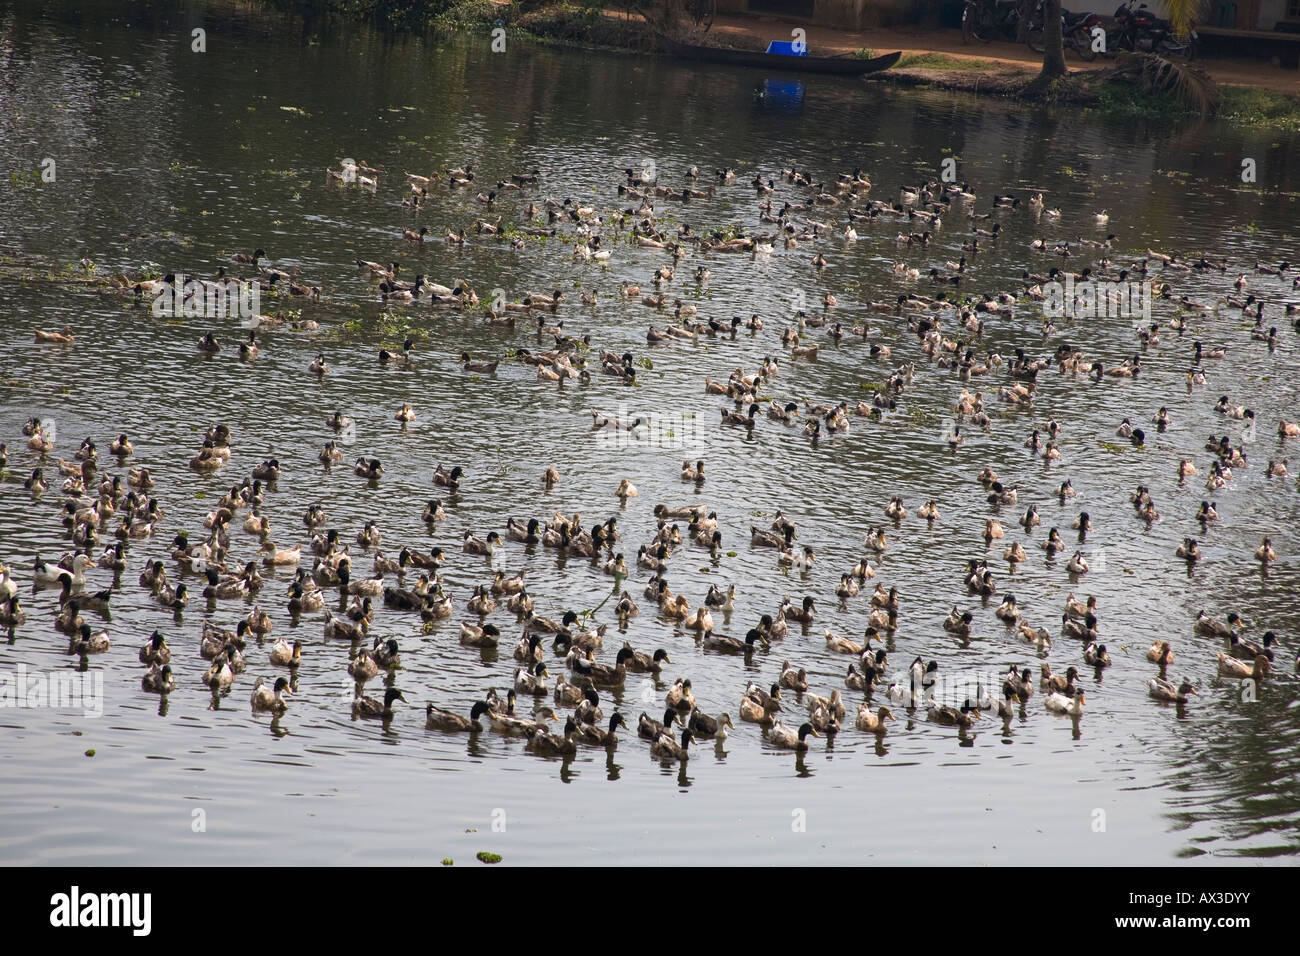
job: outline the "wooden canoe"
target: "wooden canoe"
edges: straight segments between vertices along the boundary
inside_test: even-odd
[[[706,62],[755,67],[776,71],[806,72],[850,76],[862,75],[882,71],[894,66],[901,57],[901,51],[868,59],[850,56],[828,57],[794,56],[684,44],[661,34],[656,34],[661,48],[680,58]]]

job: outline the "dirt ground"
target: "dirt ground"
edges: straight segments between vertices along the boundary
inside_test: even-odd
[[[905,54],[940,53],[955,57],[971,57],[1004,65],[1009,69],[1038,72],[1042,59],[1022,44],[1004,42],[964,45],[959,30],[924,31],[881,29],[856,32],[812,26],[771,16],[740,16],[718,14],[709,35],[732,35],[768,39],[786,38],[789,30],[797,26],[805,28],[810,55],[832,55],[868,47],[879,54],[900,50]],[[1219,83],[1258,87],[1292,95],[1300,95],[1300,71],[1274,66],[1263,59],[1214,58],[1197,61]],[[1067,65],[1071,71],[1104,69],[1113,64],[1112,60],[1101,58],[1087,64],[1067,50]]]

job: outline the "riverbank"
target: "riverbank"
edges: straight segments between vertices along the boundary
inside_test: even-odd
[[[1079,106],[1122,119],[1169,119],[1198,111],[1167,95],[1146,93],[1109,77],[1116,61],[1101,58],[1089,64],[1067,54],[1070,74],[1043,90],[1034,89],[1041,59],[1024,45],[1002,42],[966,46],[956,30],[885,29],[848,31],[811,26],[773,16],[718,15],[704,40],[707,44],[762,50],[770,40],[786,38],[794,27],[805,28],[810,51],[815,55],[839,55],[863,51],[904,53],[898,66],[867,81],[901,86],[935,88],[975,94]],[[653,30],[639,15],[573,3],[526,4],[496,0],[467,0],[449,5],[445,12],[429,19],[427,26],[439,31],[474,31],[502,23],[512,32],[547,42],[651,53],[655,48]],[[1220,88],[1216,115],[1242,124],[1279,129],[1300,130],[1300,73],[1253,59],[1218,58],[1196,62]]]

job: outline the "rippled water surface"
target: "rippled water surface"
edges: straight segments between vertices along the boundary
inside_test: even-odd
[[[77,666],[53,625],[58,591],[27,592],[32,561],[72,547],[59,522],[57,487],[33,503],[21,483],[37,462],[18,432],[31,414],[58,423],[54,460],[125,429],[137,453],[109,473],[147,464],[166,514],[153,538],[132,542],[109,624],[114,648],[90,661],[105,683],[102,718],[59,709],[3,709],[0,859],[15,863],[434,862],[490,849],[512,862],[772,863],[802,860],[909,863],[1288,861],[1297,853],[1296,552],[1296,478],[1266,480],[1264,462],[1294,453],[1274,435],[1278,418],[1299,418],[1297,338],[1281,313],[1291,282],[1253,273],[1254,261],[1296,260],[1294,137],[1227,129],[1117,126],[1074,110],[1047,112],[848,80],[809,78],[798,110],[754,98],[763,74],[522,44],[494,57],[485,38],[393,42],[361,30],[303,40],[298,27],[180,6],[137,22],[90,10],[10,8],[0,20],[0,161],[21,174],[0,189],[0,438],[9,444],[9,470],[0,486],[0,557],[21,582],[29,617],[0,647],[0,668],[50,672]],[[894,261],[927,270],[961,256],[968,224],[954,212],[926,250],[899,247],[896,222],[860,225],[857,244],[830,237],[759,258],[688,252],[667,292],[716,319],[760,314],[763,332],[647,347],[646,328],[672,319],[618,293],[621,280],[642,284],[670,258],[609,225],[624,167],[649,161],[675,186],[686,166],[737,168],[737,180],[706,201],[656,204],[669,227],[764,229],[748,179],[795,164],[824,180],[861,165],[881,198],[932,175],[952,155],[985,209],[994,193],[1042,191],[1064,216],[1037,222],[1023,209],[1002,215],[1003,236],[975,259],[965,291],[1016,290],[1021,274],[1057,264],[1028,243],[1102,236],[1090,214],[1108,208],[1118,267],[1150,247],[1228,257],[1282,329],[1276,350],[1252,341],[1238,309],[1188,313],[1189,334],[1163,333],[1136,380],[1042,375],[1032,410],[996,401],[1005,372],[965,382],[926,359],[904,317],[868,312],[867,303],[937,287],[898,279]],[[826,651],[823,628],[859,637],[870,609],[865,595],[840,605],[833,591],[891,496],[939,502],[941,520],[892,523],[876,581],[899,587],[903,611],[887,650],[900,670],[919,654],[953,677],[1040,663],[962,584],[966,561],[986,557],[1032,621],[1056,632],[1066,593],[1094,594],[1114,667],[1083,679],[1089,707],[1078,724],[1045,713],[1040,691],[1009,724],[988,718],[967,734],[904,711],[881,742],[849,727],[795,757],[743,722],[725,742],[697,744],[684,767],[659,765],[632,731],[613,752],[586,748],[568,762],[532,757],[516,739],[425,731],[424,702],[463,711],[489,687],[509,687],[514,661],[460,646],[455,621],[492,568],[523,569],[542,615],[597,608],[608,662],[622,641],[672,655],[659,685],[634,678],[603,707],[658,715],[670,680],[689,676],[702,710],[736,716],[745,681],[773,682],[783,659],[807,668],[815,692],[840,687],[848,658]],[[319,614],[290,620],[285,572],[270,574],[260,604],[306,649],[286,717],[251,716],[247,699],[270,646],[249,645],[249,670],[217,707],[200,681],[202,621],[231,626],[247,607],[197,598],[177,622],[136,583],[146,560],[167,557],[176,531],[194,533],[228,487],[272,455],[284,473],[261,507],[281,548],[308,541],[301,515],[319,501],[345,542],[374,518],[386,552],[442,546],[456,615],[424,634],[417,616],[380,609],[373,632],[399,640],[406,705],[390,725],[350,719],[345,645],[323,640]],[[669,583],[696,605],[710,583],[737,586],[736,611],[716,628],[740,636],[785,596],[817,598],[816,622],[750,659],[712,655],[640,596],[649,573],[635,569],[627,584],[643,611],[621,629],[605,601],[613,580],[586,561],[509,543],[493,562],[460,553],[463,531],[504,531],[505,519],[581,512],[587,524],[617,515],[628,560],[653,531],[656,502],[717,510],[724,553],[684,545],[670,560]],[[89,258],[102,276],[151,268],[205,275],[255,247],[325,291],[321,302],[263,302],[320,321],[319,333],[263,330],[255,362],[236,359],[237,323],[158,318],[128,297],[43,275]],[[359,257],[518,298],[562,288],[564,329],[640,363],[635,387],[602,375],[556,387],[509,359],[492,375],[466,375],[457,358],[550,347],[524,317],[514,332],[426,304],[386,309],[353,261]],[[907,360],[918,369],[896,412],[816,443],[765,417],[752,432],[717,425],[722,401],[702,386],[770,355],[782,366],[763,394],[785,401],[857,404]],[[402,226],[463,227],[484,216],[519,224],[524,204],[550,197],[594,206],[604,217],[608,263],[571,261],[573,224],[520,250],[473,234],[464,247],[400,242]],[[1129,319],[1083,320],[1044,338],[1041,309],[1025,302],[1009,317],[989,318],[981,349],[1047,355],[1066,340],[1112,366],[1139,348]],[[1207,470],[1206,435],[1241,430],[1212,411],[1223,392],[1260,415],[1249,467],[1215,495],[1223,521],[1204,535],[1192,518],[1205,493],[1202,478],[1176,481],[1181,456]],[[1281,667],[1251,702],[1214,672],[1219,642],[1192,632],[1198,610],[1282,637]],[[440,185],[419,214],[402,207],[402,175],[467,164],[484,185],[538,167],[542,184],[484,207]],[[980,536],[992,509],[974,475],[987,464],[1020,489],[1020,506],[999,509],[1010,539],[1026,503],[1044,517],[1014,575]],[[592,406],[625,417],[656,412],[704,435],[701,448],[601,448],[590,431]],[[891,359],[871,359],[867,343],[808,329],[821,355],[793,361],[778,339],[799,294],[814,313],[829,290],[844,328],[867,318]],[[1167,637],[1200,694],[1181,712],[1148,699],[1145,648]],[[781,508],[817,554],[811,574],[786,573],[748,537]],[[358,423],[348,454],[382,458],[386,474],[374,485],[315,461],[336,408]],[[1088,510],[1093,571],[1077,582],[1034,544]],[[136,648],[158,627],[174,649],[178,688],[164,703],[140,690]],[[952,454],[943,440],[961,388],[984,391],[993,422]],[[186,466],[213,421],[231,424],[234,456],[222,473],[199,476]],[[376,193],[329,185],[323,172],[348,155],[386,169]],[[1176,293],[1209,303],[1231,292],[1232,273],[1171,273]],[[1175,424],[1138,451],[1113,436],[1121,417],[1144,423],[1164,404]],[[1021,443],[1051,417],[1062,423],[1062,462],[1045,468]],[[1193,392],[1184,384],[1195,338],[1230,348]],[[384,368],[374,358],[409,332],[418,340],[411,369]],[[1163,518],[1149,528],[1134,520],[1127,493],[1148,484]],[[957,642],[941,626],[952,605],[974,611],[973,638]],[[434,493],[437,463],[467,469],[459,495]],[[1046,658],[1057,672],[1081,661],[1078,643],[1060,636]],[[1206,556],[1191,575],[1173,552],[1184,535],[1197,536]],[[709,477],[701,488],[679,480],[681,459],[705,458]],[[443,497],[449,519],[429,533],[419,515],[429,497]],[[1267,533],[1282,557],[1265,577],[1251,555]],[[72,346],[33,345],[34,329],[75,328]],[[258,556],[239,519],[231,531],[233,557]],[[1261,186],[1237,181],[1243,155],[1259,160]],[[210,329],[226,347],[208,359],[194,345]],[[208,53],[189,52],[190,27],[208,27]],[[1063,508],[1052,492],[1068,476],[1080,494]],[[520,627],[500,610],[491,615],[512,645]],[[613,493],[624,476],[641,491],[623,507]],[[332,368],[320,381],[305,372],[319,351]],[[35,183],[44,157],[56,159],[56,182]],[[419,415],[405,430],[392,417],[404,401]],[[807,192],[779,183],[775,199],[800,202]],[[548,464],[564,476],[550,492],[538,480]],[[713,274],[702,288],[690,278],[702,262]],[[1095,261],[1079,246],[1073,269]]]

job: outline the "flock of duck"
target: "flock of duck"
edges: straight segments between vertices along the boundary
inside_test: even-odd
[[[239,470],[202,526],[175,535],[168,560],[133,561],[135,545],[150,540],[167,511],[149,462],[138,462],[128,434],[88,437],[64,460],[46,423],[32,416],[13,451],[0,443],[0,467],[22,466],[31,498],[53,505],[37,515],[62,531],[69,550],[59,559],[0,569],[0,626],[62,633],[82,666],[126,640],[137,646],[143,691],[166,695],[198,683],[225,697],[249,668],[265,672],[247,692],[254,713],[286,713],[304,654],[329,655],[354,683],[353,717],[403,721],[402,659],[422,649],[399,646],[385,622],[416,615],[434,640],[510,650],[510,677],[473,700],[424,702],[425,727],[450,734],[497,732],[525,737],[530,751],[564,757],[584,745],[611,747],[631,724],[619,706],[629,675],[669,676],[671,647],[605,646],[606,624],[571,609],[539,614],[524,571],[493,570],[468,594],[452,594],[439,572],[449,562],[506,564],[552,550],[584,561],[613,580],[608,613],[623,624],[640,613],[639,599],[708,652],[752,658],[783,649],[768,681],[736,681],[736,714],[775,747],[804,752],[811,737],[835,736],[847,722],[864,734],[885,735],[899,709],[963,731],[990,715],[1009,722],[1040,693],[1043,709],[1079,720],[1089,705],[1079,673],[1110,666],[1098,598],[1069,596],[1063,607],[1028,609],[1000,588],[989,560],[970,560],[962,573],[968,595],[995,605],[1009,640],[1040,654],[1040,674],[1019,665],[960,700],[942,700],[939,665],[922,654],[896,668],[885,650],[907,609],[899,587],[870,582],[902,521],[943,522],[939,501],[884,501],[857,563],[841,572],[833,598],[870,604],[868,626],[857,638],[824,626],[816,644],[844,657],[843,687],[814,688],[796,658],[821,615],[815,595],[775,602],[740,637],[721,633],[736,608],[737,585],[711,587],[697,602],[670,585],[672,564],[690,547],[721,554],[724,534],[715,513],[699,505],[654,505],[654,530],[631,551],[615,518],[584,525],[581,514],[511,519],[500,529],[464,531],[455,550],[388,540],[374,520],[347,534],[331,526],[325,505],[294,505],[279,488],[294,482],[277,459],[240,461],[237,430],[221,422],[208,428],[187,467],[204,476]],[[459,191],[488,213],[471,227],[440,229],[447,245],[479,241],[522,247],[533,237],[563,238],[577,260],[607,262],[621,242],[663,251],[664,261],[642,285],[623,280],[614,290],[586,289],[571,308],[563,290],[486,303],[463,278],[445,286],[420,273],[406,281],[401,262],[356,261],[382,301],[395,308],[422,304],[472,315],[508,334],[530,333],[550,346],[482,358],[458,352],[465,372],[493,376],[504,361],[535,367],[538,381],[633,384],[641,363],[633,351],[610,351],[565,330],[565,316],[597,309],[604,293],[640,302],[658,318],[646,331],[646,347],[762,334],[766,323],[781,324],[780,346],[757,367],[700,383],[719,403],[721,429],[789,428],[816,442],[897,412],[925,360],[962,381],[945,441],[955,454],[970,432],[991,427],[986,401],[1032,414],[1039,376],[1134,378],[1142,374],[1141,353],[1167,336],[1194,332],[1187,316],[1229,310],[1250,319],[1248,339],[1277,348],[1276,313],[1300,332],[1290,263],[1238,268],[1225,261],[1150,252],[1119,268],[1110,261],[1115,236],[1058,243],[1037,240],[1030,252],[1059,260],[1048,273],[1026,271],[1020,288],[975,296],[961,291],[980,253],[1000,242],[1005,217],[1060,218],[1038,195],[997,195],[984,213],[969,183],[903,187],[896,202],[868,199],[871,181],[859,168],[824,182],[794,169],[744,183],[733,170],[688,171],[675,189],[634,168],[621,175],[616,192],[630,207],[601,210],[566,199],[534,199],[541,172],[516,173],[483,193],[470,167],[406,177],[403,204],[414,217],[435,190]],[[832,237],[856,243],[860,230],[896,230],[900,253],[924,252],[939,229],[961,223],[970,231],[962,259],[925,270],[898,262],[893,271],[903,291],[866,309],[907,324],[920,354],[896,366],[870,321],[837,322],[835,295],[794,313],[707,319],[670,288],[710,283],[712,256],[792,254]],[[1066,343],[1038,358],[1021,349],[1006,357],[981,345],[985,328],[1043,297],[1043,283],[1064,278],[1069,259],[1086,251],[1095,259],[1075,280],[1152,278],[1161,296],[1179,306],[1172,321],[1140,328],[1132,357],[1111,365]],[[1001,508],[1020,509],[1018,486],[987,466],[973,471],[994,513],[984,520],[984,545],[1007,539],[1002,561],[1013,570],[1035,551],[1063,555],[1071,583],[1087,582],[1090,515],[1080,511],[1066,536],[1027,504],[1008,539]],[[787,364],[816,361],[819,334],[834,342],[874,339],[868,356],[893,368],[870,401],[810,404],[774,397]],[[657,759],[686,760],[692,743],[737,732],[730,713],[706,714],[685,675],[672,678],[661,703],[635,718],[635,735]],[[1203,612],[1189,627],[1224,644],[1205,665],[1224,678],[1265,682],[1283,645],[1271,629],[1252,641],[1236,612],[1221,621]],[[198,647],[178,648],[171,623],[132,638],[96,626],[122,588],[139,587],[178,623],[193,605],[206,609]],[[697,231],[656,216],[655,203],[693,204],[752,190],[764,232]],[[778,510],[773,522],[741,531],[754,555],[766,554],[796,577],[818,559],[792,519]],[[1182,708],[1198,693],[1186,652],[1161,639],[1147,649],[1149,697]],[[1205,442],[1206,460],[1169,462],[1181,483],[1205,474],[1212,494],[1253,463],[1226,433]],[[413,507],[432,530],[474,498],[473,462],[434,471],[434,497]],[[323,297],[322,285],[270,266],[262,248],[232,258],[272,296],[309,301]],[[235,347],[240,360],[256,361],[261,331],[282,326],[313,333],[318,322],[264,314]],[[294,621],[317,620],[323,643],[272,635],[271,601],[285,601]],[[1060,462],[1064,424],[1052,419],[1034,427],[1023,444],[1045,463]],[[330,185],[378,191],[387,173],[363,163],[347,163],[327,174]],[[1173,290],[1188,272],[1225,275],[1222,298],[1205,304]],[[1188,342],[1188,392],[1206,385],[1205,363],[1220,360],[1234,343],[1214,347]],[[29,620],[20,591],[29,586],[60,591],[54,620]],[[122,293],[144,299],[177,280],[171,272],[162,278],[120,278]],[[634,435],[647,424],[591,409],[591,428]],[[1161,519],[1149,488],[1139,485],[1130,496],[1137,521]],[[970,638],[974,614],[955,605],[942,626],[959,640]],[[399,351],[378,350],[381,364],[415,364],[419,351],[409,335]],[[358,456],[351,472],[373,484],[387,475],[381,459]],[[1254,428],[1255,413],[1222,396],[1213,411]],[[341,441],[329,440],[315,456],[323,468],[347,467]],[[706,483],[705,460],[682,461],[682,486],[697,489]],[[77,336],[69,329],[36,332],[37,343],[76,348]],[[307,544],[277,547],[271,528],[305,528]],[[1219,519],[1211,493],[1189,526],[1206,531]],[[608,491],[626,507],[640,492],[626,476]],[[403,228],[394,241],[424,247],[434,230]],[[1115,436],[1141,446],[1146,432],[1124,417]],[[1300,422],[1270,422],[1281,444],[1300,436]],[[1265,568],[1279,558],[1266,536],[1252,558]],[[538,471],[539,491],[565,481],[554,466]],[[302,375],[329,376],[327,355],[318,352]],[[1192,565],[1201,557],[1191,534],[1175,556]],[[1063,644],[1070,664],[1058,675],[1045,658]],[[355,424],[339,410],[323,423],[337,435]],[[227,347],[210,331],[195,346],[212,356]],[[1286,479],[1287,462],[1269,460],[1268,478]],[[1062,506],[1076,494],[1068,478],[1055,491]],[[405,403],[392,417],[404,427],[417,413]],[[1103,210],[1087,222],[1101,236],[1110,220]],[[1171,425],[1163,407],[1149,421],[1158,433]],[[820,250],[808,258],[818,274],[831,265]],[[965,383],[1000,379],[1002,384],[971,393]],[[690,256],[698,263],[679,279],[679,262]],[[637,597],[625,583],[644,573]],[[231,279],[223,267],[208,283]]]

